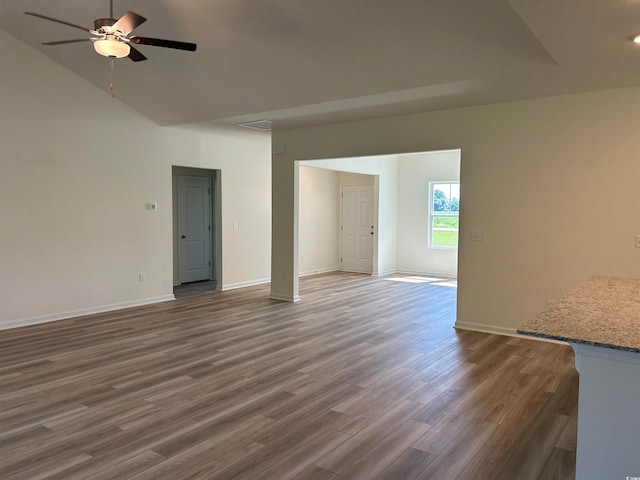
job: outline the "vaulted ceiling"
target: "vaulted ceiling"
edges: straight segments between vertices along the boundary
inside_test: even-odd
[[[354,119],[467,106],[602,89],[640,85],[640,46],[630,41],[640,30],[640,0],[114,0],[114,17],[131,10],[149,19],[134,34],[198,43],[198,50],[193,53],[147,46],[136,46],[149,60],[135,63],[126,58],[115,60],[115,87],[118,99],[159,124],[207,126],[263,119],[271,120],[275,129]],[[80,30],[22,14],[31,11],[92,28],[94,19],[109,16],[109,0],[3,0],[0,4],[0,27],[107,92],[110,80],[109,61],[96,53],[89,42],[46,46],[42,42],[84,37]]]

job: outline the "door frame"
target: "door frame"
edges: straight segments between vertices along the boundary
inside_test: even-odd
[[[212,228],[211,235],[211,263],[210,280],[216,281],[216,290],[222,290],[222,247],[221,234],[222,230],[221,219],[221,170],[206,169],[178,166],[172,166],[172,227],[173,273],[172,282],[173,286],[177,286],[181,284],[179,278],[179,241],[178,237],[179,233],[178,214],[178,176],[206,177],[211,179],[211,191],[210,219]]]
[[[202,281],[209,281],[213,279],[213,217],[212,213],[213,203],[212,179],[208,177],[177,174],[178,186],[178,235],[173,236],[178,245],[178,261],[179,265],[178,280],[180,284]],[[201,228],[197,233],[190,230],[188,220],[193,212],[191,211],[188,193],[194,187],[200,190],[208,190],[204,193],[203,204],[204,210],[198,222]],[[189,270],[190,253],[191,249],[188,244],[193,240],[192,235],[205,242],[204,255],[204,262],[196,275]]]
[[[343,219],[343,195],[345,186],[366,186],[371,188],[372,198],[372,222],[374,234],[371,239],[372,243],[371,248],[372,264],[370,272],[357,272],[360,273],[369,273],[372,275],[377,275],[377,256],[378,230],[377,214],[378,216],[378,198],[376,185],[375,181],[378,176],[371,175],[374,179],[374,183],[348,183],[340,184],[339,215],[339,255],[340,261],[339,263],[340,271],[354,271],[352,270],[344,270],[343,267]]]

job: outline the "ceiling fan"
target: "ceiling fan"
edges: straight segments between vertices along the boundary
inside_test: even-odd
[[[95,51],[104,56],[111,58],[120,58],[127,57],[136,62],[146,60],[145,56],[130,44],[148,45],[190,51],[196,51],[196,44],[149,37],[131,36],[132,31],[145,22],[145,18],[133,12],[129,11],[116,20],[113,16],[113,0],[109,0],[109,18],[99,18],[94,21],[94,29],[89,29],[82,26],[36,13],[30,12],[24,12],[25,14],[80,29],[95,36],[90,38],[46,42],[42,45],[56,45],[79,42],[92,41]]]

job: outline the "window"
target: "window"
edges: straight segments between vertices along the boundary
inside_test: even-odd
[[[457,249],[458,245],[459,217],[459,181],[453,182],[429,182],[429,248],[450,249]]]

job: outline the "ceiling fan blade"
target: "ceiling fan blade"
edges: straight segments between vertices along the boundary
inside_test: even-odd
[[[133,12],[128,11],[119,19],[113,24],[112,29],[121,31],[125,35],[127,35],[140,25],[146,21],[147,19]]]
[[[137,62],[142,61],[147,59],[147,57],[146,57],[136,49],[132,47],[129,44],[130,48],[130,52],[128,56],[132,61]]]
[[[130,38],[130,41],[136,44],[139,44],[155,46],[191,51],[196,51],[197,45],[193,43],[181,42],[163,39],[144,37],[135,36]]]
[[[55,41],[49,42],[43,42],[42,45],[57,45],[73,43],[82,42],[87,42],[91,40],[89,39],[74,39],[72,40]]]
[[[25,14],[39,18],[40,18],[58,23],[72,27],[80,29],[87,32],[90,32],[90,29],[74,24],[61,20],[50,17],[43,15],[31,12],[24,12]]]

